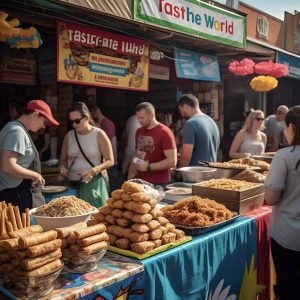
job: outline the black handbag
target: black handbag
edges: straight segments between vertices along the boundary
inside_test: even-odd
[[[108,193],[110,192],[109,183],[109,179],[108,175],[107,170],[102,170],[98,175],[102,177],[104,179],[105,183]],[[79,142],[76,130],[74,130],[75,134],[76,141],[78,145],[80,151],[83,156],[86,160],[91,166],[91,167],[95,167],[95,166],[85,154],[83,151],[81,146]]]

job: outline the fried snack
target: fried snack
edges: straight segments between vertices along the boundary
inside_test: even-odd
[[[26,224],[26,213],[22,213],[22,222],[23,228],[27,227]]]
[[[162,232],[163,236],[164,235],[167,233],[168,233],[169,230],[164,226],[160,226],[159,228]]]
[[[132,201],[128,201],[130,202],[126,202],[124,206],[125,208],[133,211],[140,214],[144,214],[148,213],[151,209],[151,206],[147,203],[138,202]]]
[[[97,224],[99,225],[96,225],[89,227],[76,230],[75,230],[73,234],[74,234],[75,238],[79,240],[84,238],[89,237],[94,235],[99,234],[105,231],[106,231],[106,227],[102,224]]]
[[[18,239],[20,238],[12,238],[14,239],[1,240],[0,243],[0,249],[4,250],[2,251],[7,251],[14,250],[18,249],[19,245],[18,247]]]
[[[15,268],[12,264],[6,263],[1,265],[0,266],[0,272],[7,273],[13,271],[14,267]]]
[[[41,233],[32,235],[25,237],[20,237],[18,241],[19,248],[21,249],[25,249],[31,246],[33,246],[47,242],[54,240],[57,238],[57,233],[55,230],[51,230],[51,231]]]
[[[153,242],[149,241],[143,241],[145,242],[133,243],[130,246],[130,247],[132,251],[140,254],[144,253],[151,250],[155,248],[155,244]]]
[[[151,209],[155,208],[157,204],[157,201],[155,199],[151,199],[149,203],[149,204],[151,207]]]
[[[122,186],[121,188],[124,192],[131,193],[143,192],[144,190],[143,186],[137,183],[126,181],[125,181]]]
[[[136,223],[132,225],[131,228],[135,231],[140,233],[144,233],[149,231],[149,227],[147,225],[139,223]]]
[[[261,168],[262,171],[268,171],[270,168],[270,164],[264,161],[260,160],[256,160],[256,166]]]
[[[169,220],[164,217],[157,217],[156,220],[163,226],[167,226],[165,225],[169,223]]]
[[[108,245],[106,241],[102,241],[102,242],[95,243],[83,248],[81,248],[77,245],[71,245],[70,248],[72,252],[79,252],[84,254],[89,255],[96,252],[100,250],[108,247]]]
[[[160,229],[156,229],[152,231],[149,233],[149,236],[151,240],[156,240],[161,238],[162,236],[162,231]]]
[[[149,203],[151,199],[151,197],[143,192],[137,192],[139,193],[135,193],[131,194],[131,196],[132,200],[138,202],[142,202]]]
[[[60,247],[58,249],[52,252],[38,257],[32,258],[27,258],[22,260],[21,262],[21,266],[26,270],[32,270],[38,268],[51,262],[61,257],[62,256]]]
[[[6,222],[5,220],[6,226],[8,233],[13,231],[13,227],[11,223],[11,222],[6,220]]]
[[[121,195],[121,199],[124,201],[131,201],[132,200],[131,197],[131,193],[123,192]]]
[[[123,192],[123,190],[122,189],[118,189],[113,191],[112,192],[111,194],[114,199],[119,200],[121,199],[121,195]]]
[[[93,214],[93,217],[96,221],[101,222],[105,221],[107,219],[105,218],[106,216],[100,212],[96,212],[98,213]]]
[[[66,238],[68,239],[66,239],[68,244],[71,245],[72,245],[76,244],[76,240],[75,236],[71,234],[71,235]]]
[[[17,225],[17,224],[14,211],[13,207],[11,203],[9,203],[8,206],[8,213],[11,224],[12,222],[13,230],[15,231],[19,229]],[[2,232],[3,234],[3,231]]]
[[[105,218],[107,222],[113,225],[116,224],[116,218],[111,215],[106,215],[106,218]]]
[[[113,207],[114,202],[119,200],[115,200],[114,198],[108,198],[105,203],[106,203],[106,205]]]
[[[151,231],[156,229],[160,227],[160,222],[156,220],[152,220],[146,224],[149,228],[150,230]]]
[[[257,160],[250,157],[251,158],[247,157],[249,158],[232,159],[234,160],[229,161],[229,163],[239,163],[246,164],[250,166],[259,167],[262,171],[269,170],[270,166],[270,164],[266,162],[261,160]]]
[[[240,163],[226,162],[210,162],[209,165],[209,167],[225,168],[236,169],[248,169],[249,167],[249,165]]]
[[[154,219],[158,217],[163,216],[164,214],[160,209],[154,208],[148,212],[150,213],[148,214],[151,214],[153,218]]]
[[[131,228],[127,228],[123,230],[123,235],[125,238],[129,238],[130,234],[134,232]]]
[[[126,227],[127,227],[131,226],[132,222],[129,220],[125,218],[118,218],[117,217],[116,222],[119,226]]]
[[[130,240],[129,240],[126,238],[122,238],[117,240],[116,241],[115,243],[118,248],[123,249],[129,249],[130,243],[131,243]]]
[[[184,231],[177,229],[175,229],[175,228],[171,230],[171,232],[176,234],[176,240],[177,240],[185,236],[185,235]]]
[[[126,218],[130,220],[132,220],[132,218],[135,214],[136,213],[130,210],[126,210],[122,213],[122,217]]]
[[[149,238],[149,234],[147,233],[132,232],[129,236],[130,241],[133,242],[138,242],[147,241]]]
[[[27,251],[25,250],[21,250],[17,251],[14,251],[13,253],[15,258],[20,260],[27,257]]]
[[[23,227],[20,213],[19,208],[18,206],[14,206],[13,208],[15,216],[18,229],[22,229]]]
[[[200,185],[204,187],[208,187],[217,189],[224,190],[239,191],[247,189],[252,187],[256,185],[254,184],[249,182],[236,180],[226,178],[223,178],[219,179],[213,179],[206,181],[203,182],[198,185]]]
[[[68,247],[69,245],[67,241],[67,238],[62,238],[64,239],[60,239],[62,240],[62,244],[61,249],[64,249]]]
[[[7,252],[5,253],[0,253],[0,264],[7,261],[10,261],[12,257],[11,253]]]
[[[169,223],[165,224],[165,227],[170,231],[171,231],[176,228],[173,224]]]
[[[153,240],[151,241],[155,244],[155,248],[157,248],[161,246],[162,244],[162,240],[160,239],[156,239],[158,240]]]
[[[123,209],[124,207],[124,205],[126,202],[122,200],[115,200],[113,204],[113,207],[119,209]]]
[[[54,229],[57,231],[58,235],[57,237],[60,238],[65,238],[67,237],[75,231],[73,230],[76,230],[82,228],[86,228],[87,226],[88,225],[84,222],[80,222],[73,225],[66,227],[58,228]]]
[[[176,234],[172,232],[168,232],[168,233],[164,235],[161,238],[163,246],[164,245],[170,243],[175,242],[176,238]]]
[[[108,227],[107,228],[107,232],[111,234],[115,235],[119,237],[125,237],[123,236],[124,228],[122,227],[117,225],[113,225]]]
[[[94,219],[87,220],[87,223],[86,223],[88,227],[93,226],[99,224],[99,223],[99,221],[98,221]],[[100,222],[100,223],[104,224],[106,227],[105,223],[108,223],[106,222]]]
[[[115,245],[116,240],[120,238],[112,234],[108,234],[110,244],[113,245]]]
[[[99,207],[99,212],[105,215],[111,214],[111,213],[113,209],[111,206],[106,205],[104,206],[100,208]]]
[[[15,231],[9,232],[9,236],[12,238],[22,237],[37,233],[39,233],[43,232],[43,228],[39,225],[34,225],[21,229]]]
[[[123,215],[124,210],[120,209],[113,209],[111,213],[112,216],[116,218],[120,218],[124,216]]]
[[[61,239],[57,239],[38,245],[37,245],[27,248],[26,252],[27,252],[28,257],[35,257],[43,255],[54,251],[62,246],[62,242]]]
[[[77,242],[78,246],[82,248],[98,242],[107,241],[109,240],[109,237],[107,233],[106,232],[102,232],[102,233],[92,236],[79,240],[77,240]]]
[[[152,215],[147,213],[148,214],[134,214],[132,218],[130,219],[134,222],[137,223],[147,223],[152,220]]]
[[[231,179],[245,181],[255,183],[264,183],[266,178],[266,176],[262,174],[252,170],[245,170],[240,173],[232,177],[231,178]]]

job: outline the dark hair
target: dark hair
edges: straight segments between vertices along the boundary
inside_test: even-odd
[[[185,94],[179,99],[178,104],[179,106],[183,106],[185,104],[193,108],[199,108],[199,101],[197,97],[195,95],[191,94]]]
[[[293,139],[291,143],[291,145],[299,145],[300,143],[300,105],[299,105],[292,107],[288,112],[285,119],[286,124],[288,127],[291,123],[293,126],[294,130],[294,134]]]
[[[70,110],[69,109],[69,113],[72,112],[79,112],[82,116],[89,117],[89,123],[94,126],[96,126],[94,121],[93,120],[92,116],[87,106],[84,102],[74,102]]]
[[[136,107],[135,112],[138,112],[142,110],[146,110],[144,111],[148,114],[153,113],[155,116],[155,107],[149,102],[143,102],[139,104]]]

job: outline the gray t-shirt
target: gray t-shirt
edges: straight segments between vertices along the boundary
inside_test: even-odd
[[[266,128],[265,132],[267,137],[267,140],[266,151],[271,151],[272,149],[272,142],[271,138],[273,135],[277,136],[278,139],[278,143],[282,143],[283,141],[283,134],[284,126],[282,122],[280,122],[277,120],[275,115],[270,115],[266,120],[265,124]]]
[[[16,121],[13,121],[6,124],[0,133],[0,157],[2,158],[3,154],[3,150],[8,150],[13,151],[19,154],[17,164],[25,168],[29,168],[33,161],[35,156],[32,144],[27,134],[22,126]],[[0,175],[0,190],[17,187],[22,181],[22,179],[4,174],[1,170]]]
[[[296,170],[296,165],[300,158],[300,144],[295,147],[289,147],[278,150],[273,160],[264,186],[268,189],[278,191],[282,191],[281,197],[279,203],[273,206],[272,210],[272,214],[269,227],[269,235],[277,242],[285,248],[296,251],[300,251],[300,163]]]
[[[218,128],[214,120],[207,115],[195,115],[185,122],[183,129],[182,138],[182,144],[190,144],[194,145],[190,166],[194,166],[199,165],[198,162],[199,160],[203,160],[211,162],[215,162],[217,158],[217,152],[220,142],[220,136]]]

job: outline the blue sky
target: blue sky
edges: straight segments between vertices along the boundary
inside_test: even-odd
[[[246,3],[247,4],[265,12],[282,20],[284,19],[284,11],[286,11],[294,14],[294,10],[296,10],[300,12],[300,0],[243,0],[242,2]],[[216,0],[216,2],[221,2],[219,3],[225,4],[227,0]]]

